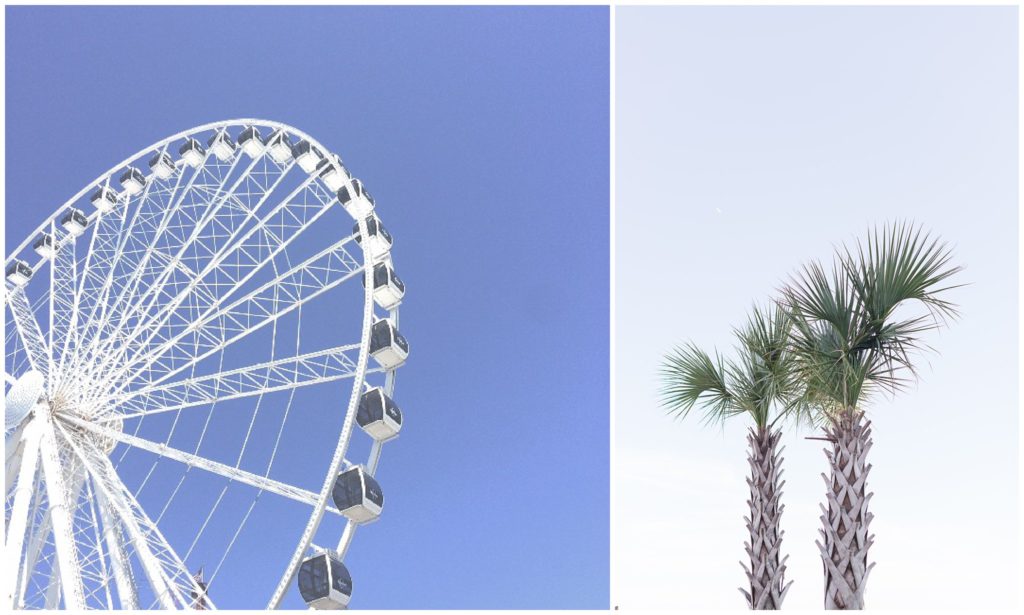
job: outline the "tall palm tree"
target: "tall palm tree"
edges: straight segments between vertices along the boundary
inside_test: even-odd
[[[874,563],[868,563],[868,552],[874,540],[869,528],[873,515],[867,510],[870,498],[866,484],[871,465],[865,460],[872,445],[870,422],[863,412],[871,398],[880,393],[898,393],[917,378],[913,361],[926,346],[921,337],[957,315],[956,307],[945,298],[953,287],[948,279],[962,269],[952,264],[950,248],[912,224],[902,223],[874,229],[865,242],[857,242],[854,249],[838,248],[830,274],[817,261],[804,266],[783,291],[783,303],[791,318],[790,343],[794,371],[802,382],[803,392],[795,402],[801,412],[813,412],[822,422],[831,450],[826,449],[831,474],[825,476],[827,505],[823,507],[821,541],[817,542],[824,566],[826,609],[863,609],[865,584]]]
[[[780,528],[782,476],[779,421],[785,416],[784,403],[796,390],[787,345],[789,325],[786,313],[774,306],[764,311],[755,307],[746,326],[735,331],[739,341],[737,359],[726,361],[716,352],[714,359],[691,343],[680,347],[667,356],[662,371],[663,380],[662,403],[676,417],[685,417],[695,405],[703,405],[705,421],[716,423],[735,416],[747,415],[754,421],[747,435],[750,476],[747,480],[750,492],[749,517],[744,517],[750,540],[744,544],[750,564],[743,564],[750,590],[740,588],[752,610],[779,609],[791,583],[784,580],[786,557],[780,558],[783,533]]]

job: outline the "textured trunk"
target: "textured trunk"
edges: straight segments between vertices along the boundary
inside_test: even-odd
[[[747,598],[749,608],[757,610],[779,609],[792,581],[785,583],[784,578],[786,557],[780,558],[781,541],[783,533],[780,528],[781,514],[784,506],[779,502],[784,481],[780,481],[781,473],[781,449],[776,450],[781,434],[765,428],[759,428],[748,433],[749,461],[752,475],[747,480],[750,491],[749,507],[750,517],[744,517],[750,538],[745,544],[750,566],[742,564],[749,582],[749,590],[739,589]]]
[[[868,551],[874,540],[868,529],[873,516],[868,510],[869,501],[873,494],[866,492],[866,482],[871,466],[865,461],[872,444],[870,421],[865,421],[862,413],[849,408],[826,431],[833,442],[832,450],[825,450],[830,465],[831,477],[822,474],[827,486],[827,508],[822,505],[822,541],[817,542],[824,565],[825,588],[824,605],[826,609],[864,609],[865,584],[873,564],[868,564]]]

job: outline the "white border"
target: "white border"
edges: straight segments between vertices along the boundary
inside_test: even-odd
[[[609,462],[610,466],[609,501],[610,552],[609,567],[610,608],[615,609],[615,581],[613,572],[617,553],[614,526],[616,517],[615,502],[615,396],[616,392],[615,333],[615,253],[616,154],[615,79],[616,70],[615,51],[615,30],[616,6],[667,5],[690,6],[904,6],[957,6],[969,4],[963,0],[903,0],[897,3],[876,1],[860,2],[855,0],[810,2],[795,0],[740,0],[729,2],[706,0],[683,2],[660,0],[614,0],[610,2],[591,2],[576,0],[547,1],[543,0],[446,0],[446,5],[572,5],[609,6],[610,66],[610,130],[609,277]],[[986,6],[1018,6],[1018,202],[1020,198],[1020,178],[1024,171],[1019,147],[1024,140],[1024,71],[1024,56],[1020,43],[1024,28],[1024,15],[1020,0],[987,0]],[[1024,251],[1020,248],[1024,236],[1024,217],[1018,208],[1018,409],[1024,396],[1024,268]],[[1018,415],[1018,513],[1022,515],[1022,524],[1018,533],[1019,566],[1024,566],[1024,457],[1020,454],[1024,446],[1024,417]],[[241,6],[264,5],[281,5],[281,2],[224,0],[218,4]],[[359,5],[368,3],[348,0],[330,2],[323,0],[303,0],[305,5]],[[110,1],[89,2],[80,0],[51,0],[50,5],[118,4]],[[415,0],[391,0],[390,5],[425,5]],[[1024,606],[1024,582],[1018,586],[1018,606]],[[35,2],[15,1],[4,5],[25,5],[40,4]],[[0,158],[6,159],[5,139],[0,145]],[[186,0],[178,4],[193,5],[207,4],[191,0]],[[5,184],[5,167],[0,172],[0,182]],[[0,16],[0,27],[6,29],[5,16]],[[5,128],[6,117],[0,117],[0,129]],[[153,5],[157,3],[138,0],[138,4]],[[5,50],[0,48],[0,58],[5,57]],[[425,614],[440,611],[418,611]],[[0,231],[5,227],[0,221]]]

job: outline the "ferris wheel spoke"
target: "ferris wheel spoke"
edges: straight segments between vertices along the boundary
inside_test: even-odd
[[[109,377],[111,373],[115,372],[117,367],[123,363],[124,350],[129,344],[129,334],[122,329],[111,333],[111,339],[118,343],[121,350],[113,350],[110,355],[96,361],[96,367],[90,374],[91,382],[109,382]],[[194,277],[195,273],[188,268],[183,262],[172,263],[169,256],[161,253],[157,253],[155,259],[163,263],[167,266],[176,268],[181,274],[190,278]],[[209,302],[215,301],[214,291],[201,281],[195,285],[195,296],[201,300]],[[93,397],[98,396],[103,389],[102,385],[94,388]],[[136,331],[140,325],[134,322]]]
[[[207,376],[197,377],[162,385],[140,389],[121,398],[117,403],[118,414],[111,415],[110,420],[123,420],[246,397],[318,384],[354,377],[360,344],[351,344],[231,370]]]
[[[296,195],[320,194],[322,190],[310,177],[250,228],[244,223],[238,226],[229,241],[225,241],[197,274],[186,278],[183,289],[178,290],[179,284],[169,284],[160,289],[167,297],[166,303],[153,313],[148,323],[155,323],[156,328],[167,322],[174,313],[196,288],[211,277],[210,287],[224,292],[213,302],[208,302],[207,307],[222,302],[289,244],[292,239],[330,206],[332,197],[328,196],[325,202],[320,196],[316,205],[309,205],[304,197],[303,202],[292,202]],[[273,191],[268,191],[256,205],[249,208],[253,215],[262,208],[264,201]],[[310,210],[316,211],[313,215],[306,216]],[[197,303],[201,305],[204,298],[200,297]]]
[[[112,310],[120,314],[131,313],[137,306],[132,296],[148,269],[146,265],[152,252],[177,253],[188,241],[191,227],[206,214],[205,206],[212,191],[214,200],[219,197],[222,183],[233,171],[237,160],[225,169],[222,165],[208,165],[209,156],[208,152],[202,165],[190,174],[185,170],[189,167],[180,160],[173,185],[153,175],[148,181],[134,220],[141,223],[129,228],[118,257],[125,265],[119,298],[111,303]],[[155,196],[167,198],[154,199],[148,189],[155,184],[160,185]],[[190,179],[182,189],[182,181],[187,175]],[[102,325],[109,325],[110,317]],[[151,205],[147,211],[145,205]]]
[[[277,181],[253,205],[245,207],[249,212],[245,221],[238,225],[229,240],[224,242],[209,261],[196,275],[184,276],[182,283],[172,276],[159,286],[158,296],[166,296],[168,300],[154,311],[147,311],[139,317],[141,326],[137,326],[107,364],[113,366],[121,365],[125,356],[135,356],[149,347],[154,335],[166,325],[172,327],[177,324],[173,317],[180,306],[188,300],[189,314],[178,316],[186,325],[192,323],[192,310],[211,309],[223,301],[290,243],[295,236],[329,207],[332,197],[328,194],[324,203],[323,189],[313,182],[311,176],[239,238],[249,219],[261,210],[266,200],[277,186]],[[275,236],[268,236],[267,229],[277,228],[283,231],[296,224],[300,227],[289,235],[287,240],[277,240]],[[219,298],[212,298],[198,291],[204,288],[205,281],[212,273],[214,278],[209,285],[214,290],[225,290]],[[309,206],[305,197],[300,203],[292,200],[300,194],[304,197],[311,193],[317,197],[317,205]],[[282,172],[278,182],[285,176],[289,167]],[[317,212],[307,217],[309,209],[313,209]],[[246,242],[256,234],[256,242]]]
[[[311,506],[316,504],[318,494],[289,484],[252,473],[233,466],[214,461],[196,454],[190,453],[103,426],[79,420],[74,418],[71,422],[99,435],[183,464],[187,466],[201,469],[229,480],[248,485],[260,491],[266,491]],[[326,510],[337,515],[342,514],[336,508],[328,506]]]
[[[184,597],[189,591],[200,591],[184,564],[139,503],[121,481],[108,457],[87,439],[69,443],[82,460],[94,482],[100,506],[105,507],[116,516],[126,531],[156,598],[163,608],[187,608],[189,601]]]
[[[21,343],[25,350],[31,367],[44,375],[48,375],[49,361],[49,349],[42,334],[40,327],[27,298],[23,287],[9,289],[7,293],[7,303],[17,330]]]
[[[163,180],[150,176],[139,198],[129,200],[114,212],[125,217],[128,211],[134,212],[131,222],[122,234],[107,268],[107,281],[104,285],[98,304],[102,309],[102,315],[98,321],[91,315],[86,328],[88,333],[88,347],[78,362],[88,364],[88,358],[97,355],[97,346],[108,338],[101,333],[114,311],[123,307],[123,298],[110,302],[110,291],[116,280],[115,274],[117,266],[134,254],[141,254],[144,258],[149,250],[159,250],[169,243],[173,246],[173,233],[165,234],[171,217],[176,214],[186,216],[190,209],[197,209],[194,192],[197,188],[196,180],[202,178],[216,183],[220,178],[209,174],[205,166],[190,174],[183,169],[177,173],[173,187]],[[145,234],[146,224],[157,218],[161,219],[152,237]],[[130,279],[146,268],[128,266],[127,271]],[[187,175],[189,179],[184,189],[180,191],[182,179]],[[189,207],[182,206],[186,197],[193,197]],[[166,200],[155,200],[154,197],[167,196]],[[168,236],[172,237],[172,241],[160,241]],[[137,235],[134,231],[138,228],[143,230]],[[158,186],[156,191],[151,191],[154,185]]]
[[[77,313],[76,292],[78,271],[77,266],[76,251],[77,237],[68,232],[60,238],[51,262],[52,271],[51,302],[52,326],[50,330],[52,354],[56,370],[50,390],[51,394],[59,385],[58,379],[63,379],[63,370],[67,360],[68,351],[76,346],[74,339],[77,335]]]
[[[170,232],[160,233],[164,241],[153,244],[154,249],[160,249],[171,256],[171,262],[195,260],[210,250],[210,245],[224,238],[225,230],[230,235],[238,223],[237,219],[240,215],[247,220],[247,215],[230,206],[224,207],[242,194],[247,196],[261,183],[255,178],[267,173],[252,173],[262,159],[256,157],[226,190],[223,184],[229,179],[242,156],[236,156],[225,174],[213,175],[205,162],[195,174],[210,176],[209,183],[203,186],[207,191],[187,190],[187,203],[184,195],[173,208],[175,224],[169,226]],[[175,270],[173,265],[163,269],[133,301],[128,301],[122,313],[140,315],[147,314],[160,296],[168,283],[168,278]],[[207,151],[206,160],[210,160],[212,154]],[[265,172],[267,162],[263,160]],[[267,194],[271,191],[263,186]],[[216,169],[220,165],[212,165]]]
[[[90,243],[76,297],[80,313],[78,319],[79,332],[77,338],[80,343],[75,349],[69,369],[73,372],[82,364],[84,348],[91,340],[89,334],[101,312],[106,308],[106,296],[109,289],[109,275],[116,260],[120,246],[125,239],[123,231],[128,220],[129,208],[123,205],[101,215],[97,215],[95,223],[91,225]]]
[[[21,338],[16,325],[12,318],[5,318],[6,335],[5,340],[5,379],[8,384],[12,386],[18,381],[14,374],[21,374],[27,369],[29,369],[27,351],[22,343]]]
[[[115,314],[123,311],[126,301],[126,295],[131,291],[132,283],[147,270],[146,264],[151,253],[159,250],[157,242],[173,210],[170,204],[186,172],[179,172],[173,185],[166,181],[151,176],[139,199],[131,199],[122,208],[134,212],[126,229],[110,266],[108,282],[101,298],[103,310],[99,320],[90,320],[89,327],[88,345],[85,351],[85,360],[96,354],[98,345],[108,338],[108,329]],[[110,301],[110,296],[117,297]],[[190,180],[189,188],[193,187]]]
[[[134,381],[156,386],[184,369],[285,315],[328,290],[359,275],[364,267],[344,248],[354,237],[349,236],[317,254],[214,313],[195,322],[148,354],[123,368],[116,376],[121,383],[113,395],[119,395]],[[223,337],[211,335],[207,328],[216,321]],[[165,354],[172,348],[180,349],[179,355]]]

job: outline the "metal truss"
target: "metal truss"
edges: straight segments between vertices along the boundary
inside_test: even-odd
[[[360,344],[352,344],[220,373],[137,390],[122,397],[115,404],[118,412],[106,420],[119,420],[215,403],[223,401],[354,377]]]

